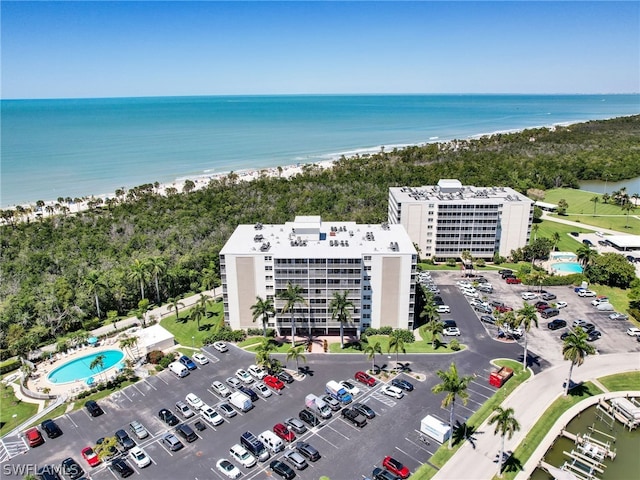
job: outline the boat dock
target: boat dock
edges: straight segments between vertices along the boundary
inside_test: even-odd
[[[612,428],[615,421],[618,421],[631,431],[640,425],[640,403],[634,398],[612,398],[610,403],[603,399],[599,401],[596,408],[599,419]]]

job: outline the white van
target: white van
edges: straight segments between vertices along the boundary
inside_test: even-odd
[[[274,454],[284,450],[284,443],[273,431],[266,430],[259,435],[259,440]]]
[[[170,363],[168,368],[172,372],[177,376],[180,378],[187,376],[189,372],[188,368],[184,365],[178,362],[172,362],[173,363]]]

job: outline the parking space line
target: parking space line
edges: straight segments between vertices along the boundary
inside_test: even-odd
[[[326,423],[324,428],[326,428],[330,429],[338,434],[349,441],[350,437],[348,437],[332,427],[328,424],[327,425]],[[342,422],[346,424],[346,421],[340,419]]]
[[[484,389],[489,390],[492,394],[495,393],[496,389],[489,386],[485,384],[477,382],[476,380],[472,380],[471,384],[477,385],[483,388]]]
[[[337,449],[341,448],[339,447],[332,442],[331,442],[318,433],[316,432],[314,432],[315,435],[320,438],[331,446],[332,446],[336,449]],[[338,431],[337,433],[339,433]]]
[[[166,380],[165,381],[162,377],[160,372],[159,374],[155,376],[157,378],[163,382],[167,385],[169,385],[169,384]]]
[[[150,383],[149,383],[147,379],[145,379],[144,382],[149,386],[155,390],[157,391],[157,388]]]
[[[75,428],[78,428],[78,426],[72,419],[69,415],[70,414],[65,414],[65,417],[73,424]]]
[[[422,450],[426,451],[427,452],[431,455],[432,455],[436,452],[431,452],[429,449],[424,446],[425,444],[423,441],[422,444],[417,443],[410,439],[406,437],[405,436],[405,440]]]
[[[403,450],[396,446],[396,450],[397,450],[405,455],[415,461],[421,465],[423,464],[423,462],[417,459]]]
[[[133,384],[132,387],[133,387],[143,396],[147,396],[138,388],[137,388],[136,384]]]

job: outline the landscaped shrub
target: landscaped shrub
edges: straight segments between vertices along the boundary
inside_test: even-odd
[[[247,329],[247,336],[263,336],[263,329],[259,328],[251,328]],[[269,338],[275,338],[276,333],[274,329],[271,328],[266,330],[266,337]]]
[[[392,332],[391,336],[402,339],[404,343],[414,343],[415,341],[415,336],[413,332],[408,330],[402,329],[397,329]]]
[[[452,267],[456,266],[456,260],[453,258],[448,258],[446,262],[446,265]]]
[[[247,333],[243,330],[233,330],[229,327],[225,325],[216,332],[209,336],[204,339],[204,343],[208,345],[218,341],[236,342],[240,342],[246,339]],[[261,329],[259,335],[263,335]]]
[[[0,366],[0,375],[19,369],[21,365],[21,362],[19,358],[14,358],[3,362]]]
[[[170,363],[172,363],[175,359],[174,355],[173,354],[170,354],[163,356],[158,363],[163,369],[168,367]]]
[[[160,372],[164,370],[166,368],[161,365],[155,365],[155,370],[158,372]]]
[[[451,350],[455,351],[459,351],[461,348],[459,341],[455,339],[453,339],[449,341],[449,346]]]
[[[481,268],[486,266],[486,264],[485,260],[481,258],[476,261],[476,266]]]
[[[163,352],[159,350],[153,350],[155,351],[148,352],[146,357],[148,362],[152,364],[158,364],[163,357],[165,356]]]
[[[380,335],[391,335],[393,332],[393,328],[390,326],[384,326],[377,330]]]

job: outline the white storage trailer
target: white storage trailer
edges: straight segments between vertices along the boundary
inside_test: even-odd
[[[447,442],[451,435],[451,429],[449,425],[430,415],[428,415],[421,420],[420,428],[420,432],[441,443]]]

